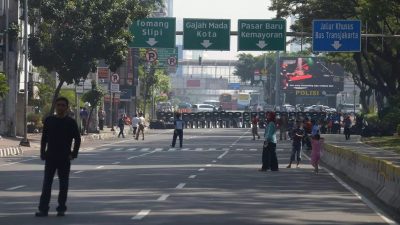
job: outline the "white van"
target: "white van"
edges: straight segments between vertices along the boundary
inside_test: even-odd
[[[216,111],[216,107],[212,106],[214,105],[208,104],[195,104],[193,105],[192,106],[192,112],[211,112]]]

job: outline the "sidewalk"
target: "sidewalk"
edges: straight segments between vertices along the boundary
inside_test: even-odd
[[[338,135],[340,134],[330,134],[328,135],[322,135],[325,139],[325,143],[335,146],[344,148],[352,150],[364,155],[378,159],[383,160],[390,162],[394,165],[400,166],[400,154],[387,150],[383,150],[379,148],[368,145],[361,142],[361,137],[358,135],[352,135],[350,140],[345,140],[344,134]]]
[[[30,147],[20,146],[20,141],[24,138],[20,137],[2,137],[0,140],[0,157],[3,157],[15,155],[21,155],[24,151],[35,150],[40,148],[41,133],[32,133],[28,134],[28,139],[30,143]],[[116,138],[119,131],[118,127],[112,132],[110,128],[106,128],[99,133],[91,133],[81,136],[82,143],[88,143],[97,140],[102,140]],[[126,131],[130,131],[128,126]]]

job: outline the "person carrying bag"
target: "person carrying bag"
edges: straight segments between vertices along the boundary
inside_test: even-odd
[[[279,170],[278,165],[278,163],[276,151],[276,145],[277,141],[276,136],[276,120],[275,113],[271,112],[267,114],[267,123],[268,123],[265,129],[264,137],[265,139],[263,147],[262,158],[262,166],[260,170],[259,168],[259,171],[264,172],[270,169],[272,171],[277,171]]]

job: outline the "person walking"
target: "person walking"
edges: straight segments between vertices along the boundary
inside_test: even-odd
[[[251,120],[252,126],[252,130],[253,140],[255,140],[255,137],[257,134],[258,138],[259,139],[260,139],[260,135],[258,134],[258,130],[259,118],[255,115],[254,114],[252,121]]]
[[[138,129],[136,134],[136,138],[134,139],[138,140],[140,133],[142,133],[142,140],[144,140],[144,134],[145,122],[145,118],[144,118],[142,113],[139,114]]]
[[[118,133],[118,138],[120,138],[121,134],[124,139],[125,137],[124,133],[125,119],[124,114],[121,114],[121,116],[118,121],[118,126],[120,130],[119,135]]]
[[[80,112],[80,117],[82,122],[82,126],[81,130],[82,134],[86,134],[86,130],[88,123],[88,115],[89,115],[87,110],[86,107],[83,107]]]
[[[279,120],[280,139],[278,140],[287,140],[287,135],[286,133],[288,129],[288,118],[284,115],[282,115]]]
[[[314,172],[317,173],[319,172],[319,163],[323,148],[322,148],[324,140],[323,137],[322,139],[318,133],[317,135],[313,136],[312,141],[312,145],[311,160],[311,164],[314,168]]]
[[[345,139],[348,140],[350,139],[350,132],[351,134],[350,130],[352,123],[352,122],[349,115],[347,115],[343,121],[344,127],[344,129]]]
[[[64,216],[67,209],[66,204],[69,181],[69,177],[71,162],[71,160],[77,158],[81,140],[79,129],[75,120],[66,115],[67,113],[69,102],[65,97],[60,97],[56,99],[56,115],[51,115],[45,119],[41,141],[40,154],[40,158],[45,161],[44,177],[42,191],[39,206],[39,211],[35,213],[35,216],[40,217],[44,217],[48,216],[50,197],[51,199],[51,190],[54,177],[56,170],[59,178],[59,192],[58,199],[57,216]],[[72,141],[74,138],[74,145],[72,153],[71,151]]]
[[[277,141],[276,134],[276,123],[275,125],[276,120],[275,113],[271,112],[267,114],[267,121],[268,123],[265,129],[264,137],[265,139],[263,147],[262,158],[262,165],[261,169],[258,170],[261,171],[266,171],[271,168],[271,171],[278,171],[278,162],[276,152],[276,145]]]
[[[296,158],[297,163],[297,167],[298,169],[301,160],[301,156],[302,142],[305,132],[302,127],[302,123],[300,121],[296,121],[296,127],[293,129],[292,134],[292,151],[289,164],[287,167],[287,168],[291,168],[292,163]]]
[[[178,111],[175,116],[176,118],[174,122],[175,127],[174,131],[173,136],[171,147],[175,147],[177,137],[179,137],[180,147],[181,148],[182,148],[183,140],[183,120],[181,119],[181,115]]]
[[[102,107],[99,107],[98,113],[99,125],[99,130],[103,131],[105,118],[106,114]]]
[[[133,136],[134,137],[136,136],[137,128],[138,128],[139,120],[140,120],[137,114],[136,113],[132,119]]]

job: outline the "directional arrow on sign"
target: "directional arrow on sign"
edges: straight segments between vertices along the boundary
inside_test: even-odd
[[[260,40],[256,45],[260,48],[262,49],[267,46],[267,45],[264,40]]]
[[[337,50],[343,45],[341,43],[340,45],[340,41],[333,41],[335,42],[331,45]]]
[[[200,43],[203,47],[207,48],[211,46],[213,43],[212,43],[208,40],[204,40],[202,41],[204,42]]]
[[[159,42],[154,39],[156,38],[149,38],[148,41],[145,41],[151,46],[153,46],[157,43]]]

